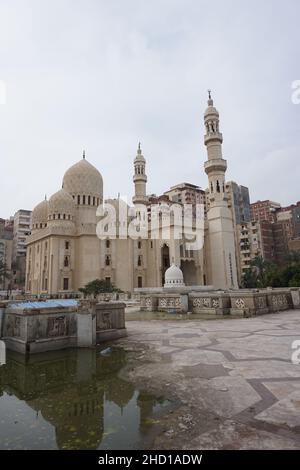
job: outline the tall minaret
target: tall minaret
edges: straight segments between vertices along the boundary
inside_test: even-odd
[[[209,94],[208,107],[205,112],[204,119],[206,133],[204,137],[204,142],[207,148],[208,159],[204,165],[205,171],[208,176],[209,184],[209,209],[207,214],[208,224],[208,241],[209,281],[215,288],[222,289],[234,288],[238,287],[235,251],[235,241],[232,215],[228,206],[225,188],[225,174],[227,167],[227,161],[222,158],[222,147],[223,137],[219,130],[219,113],[213,105],[213,101],[211,97],[211,92],[209,89]]]
[[[141,146],[139,142],[138,147],[137,154],[134,161],[134,174],[133,179],[135,186],[135,194],[133,197],[133,204],[143,204],[147,202],[146,191],[146,186],[147,178],[145,170],[146,168],[146,161],[142,153]]]

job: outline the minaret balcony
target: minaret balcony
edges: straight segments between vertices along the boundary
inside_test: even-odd
[[[133,182],[142,182],[146,183],[147,181],[147,176],[144,174],[135,174],[133,177]]]
[[[208,132],[204,137],[204,142],[206,146],[207,144],[207,143],[215,141],[222,143],[223,141],[223,137],[222,133],[218,132]]]
[[[225,172],[227,168],[227,161],[223,159],[219,158],[221,159],[211,159],[205,162],[204,164],[204,168],[207,175],[213,172]]]

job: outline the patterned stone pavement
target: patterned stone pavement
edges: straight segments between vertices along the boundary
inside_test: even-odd
[[[156,442],[157,448],[214,449],[300,449],[300,365],[293,364],[291,360],[293,340],[300,340],[300,310],[243,319],[224,319],[209,321],[171,321],[167,320],[151,321],[127,321],[128,337],[119,343],[126,349],[139,351],[139,361],[129,372],[131,378],[152,390],[178,400],[180,404],[179,409],[166,417],[160,437]]]

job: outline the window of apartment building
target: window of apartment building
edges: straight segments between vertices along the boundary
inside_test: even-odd
[[[142,257],[140,254],[138,257],[138,266],[142,266]]]
[[[111,277],[105,277],[105,280],[107,284],[110,284],[111,282]]]
[[[106,266],[108,266],[112,263],[109,262],[111,262],[110,257],[108,254],[105,258],[105,262]]]
[[[69,288],[69,278],[63,278],[63,290],[68,290]]]
[[[110,248],[110,241],[108,238],[106,241],[106,248]]]
[[[64,267],[69,267],[69,258],[70,257],[66,256],[64,258]]]
[[[138,249],[141,249],[142,246],[141,241],[138,241]]]
[[[65,249],[68,250],[70,246],[70,242],[69,241],[65,241]]]
[[[138,276],[138,288],[142,288],[143,286],[143,281],[142,276]]]

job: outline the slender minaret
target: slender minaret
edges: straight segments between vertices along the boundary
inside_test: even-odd
[[[235,241],[232,215],[228,206],[225,189],[225,174],[227,167],[227,161],[222,158],[222,147],[223,137],[219,130],[219,113],[213,105],[213,101],[211,97],[211,92],[209,89],[209,94],[208,107],[205,112],[204,119],[206,133],[204,137],[204,142],[207,148],[208,160],[204,164],[205,171],[208,176],[209,186],[209,209],[207,214],[208,224],[208,244],[209,282],[216,288],[221,289],[238,288],[235,252]]]
[[[147,202],[146,189],[147,176],[145,171],[146,167],[146,161],[142,153],[141,149],[141,145],[139,142],[138,147],[137,154],[134,161],[134,174],[133,179],[135,186],[135,194],[133,197],[133,204],[143,204]]]

